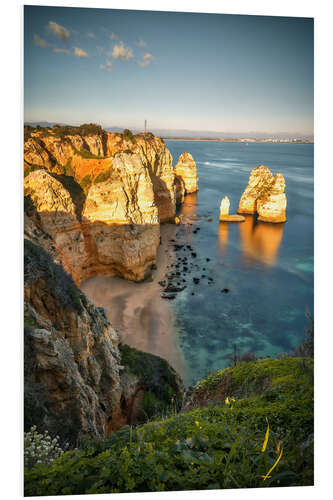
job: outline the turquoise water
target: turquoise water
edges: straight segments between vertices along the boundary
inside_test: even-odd
[[[175,313],[180,345],[184,355],[188,371],[188,383],[193,383],[213,371],[227,366],[235,344],[239,354],[248,351],[254,352],[259,356],[275,356],[279,353],[289,351],[303,341],[308,323],[306,312],[313,314],[313,144],[231,143],[179,141],[165,141],[176,163],[180,152],[189,151],[197,163],[199,182],[199,193],[187,197],[183,211],[194,217],[194,227],[200,227],[199,231],[191,234],[191,244],[196,253],[196,268],[192,267],[186,278],[188,285],[170,304]],[[287,223],[278,225],[259,223],[250,215],[243,224],[220,224],[218,218],[220,201],[226,194],[231,202],[230,213],[236,213],[239,199],[248,181],[250,170],[261,163],[269,167],[273,173],[281,172],[286,179],[287,211]],[[192,278],[200,276],[199,285],[194,284]],[[220,293],[223,288],[229,289],[229,293]]]

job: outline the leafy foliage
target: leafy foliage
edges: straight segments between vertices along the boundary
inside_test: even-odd
[[[46,465],[51,464],[54,459],[59,457],[63,451],[59,445],[59,439],[57,436],[52,439],[47,430],[42,434],[38,433],[36,426],[32,426],[29,432],[24,433],[24,465],[29,469],[38,464],[42,464]]]
[[[121,362],[125,367],[125,372],[138,376],[141,384],[145,391],[143,406],[145,412],[148,417],[165,412],[176,404],[179,409],[182,395],[180,392],[180,386],[177,374],[167,362],[167,361],[157,356],[147,353],[138,350],[125,344],[120,344],[119,348],[121,355]]]
[[[53,130],[56,135],[60,137],[64,137],[70,135],[79,135],[83,137],[90,135],[102,135],[104,131],[101,126],[96,124],[91,123],[89,124],[83,124],[79,126],[66,126],[54,125]]]
[[[136,144],[136,140],[135,137],[132,132],[128,129],[124,129],[123,134],[122,133],[124,141],[129,141],[133,143],[131,144]]]
[[[107,170],[99,173],[94,180],[94,184],[95,184],[107,181],[110,177],[111,172],[110,169]]]
[[[254,382],[264,374],[269,376],[272,385],[255,394],[238,399],[231,405],[222,400],[214,405],[175,415],[167,419],[147,423],[134,429],[128,426],[113,434],[107,439],[87,443],[78,450],[66,452],[48,466],[38,465],[25,473],[25,495],[46,495],[202,489],[313,485],[313,409],[312,360],[306,360],[305,369],[301,359],[291,358],[286,360],[265,360],[243,363],[235,368],[230,369],[234,393],[243,394],[245,380],[252,381],[252,387],[261,385]],[[267,439],[267,420],[271,431]],[[266,434],[267,445],[262,452]],[[276,465],[281,449],[283,453]]]

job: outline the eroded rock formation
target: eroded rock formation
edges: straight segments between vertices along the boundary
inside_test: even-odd
[[[39,214],[39,230],[47,234],[53,241],[58,256],[77,284],[89,277],[99,274],[107,275],[118,274],[128,279],[139,281],[148,276],[156,261],[156,253],[160,240],[160,222],[175,221],[176,204],[182,202],[186,193],[194,189],[193,181],[197,185],[196,168],[193,158],[187,153],[183,157],[181,170],[184,177],[176,175],[172,165],[172,158],[163,141],[151,134],[126,135],[103,132],[96,135],[58,137],[53,129],[29,136],[25,144],[25,194],[29,195]],[[36,236],[30,229],[29,238],[36,243]],[[27,225],[34,225],[27,216]],[[45,248],[45,241],[40,241],[41,245]]]
[[[196,165],[193,158],[191,154],[187,152],[183,152],[179,157],[177,164],[175,168],[175,172],[176,176],[183,180],[184,188],[186,193],[195,193],[198,189],[198,179],[197,174]]]
[[[250,175],[249,182],[243,193],[239,202],[238,213],[247,214],[251,214],[258,213],[259,219],[266,222],[272,222],[277,223],[286,221],[286,208],[287,202],[285,192],[285,183],[283,175],[278,173],[275,177],[269,169],[264,165],[260,165],[252,170]]]
[[[68,441],[75,446],[80,434],[89,434],[95,437],[102,437],[126,424],[135,424],[146,419],[148,409],[153,412],[170,406],[172,396],[176,401],[181,399],[183,388],[180,378],[165,360],[150,354],[146,354],[124,345],[120,352],[118,334],[107,320],[105,310],[94,306],[76,286],[71,277],[64,272],[62,266],[54,264],[50,255],[30,241],[25,240],[25,286],[24,290],[25,358],[25,430],[36,424],[39,430],[47,429],[52,433],[60,435],[62,442]]]
[[[222,200],[220,206],[220,215],[219,220],[222,222],[242,222],[246,219],[243,216],[235,214],[231,215],[229,215],[230,200],[226,195]]]

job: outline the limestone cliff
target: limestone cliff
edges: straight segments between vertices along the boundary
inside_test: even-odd
[[[285,186],[284,178],[282,174],[278,174],[274,177],[271,171],[264,165],[260,165],[252,170],[250,175],[249,182],[242,195],[239,204],[238,213],[247,214],[251,214],[258,213],[260,221],[271,222],[277,223],[286,221],[286,207],[287,203],[286,196],[284,192]]]
[[[50,237],[56,250],[55,254],[61,261],[66,271],[72,274],[77,285],[84,279],[99,274],[107,275],[118,274],[128,279],[139,281],[148,276],[156,261],[156,253],[160,240],[160,222],[175,221],[176,204],[182,202],[185,194],[193,189],[197,181],[194,159],[187,153],[181,156],[178,170],[184,177],[178,176],[172,165],[172,158],[162,139],[149,134],[138,134],[134,136],[128,130],[121,134],[108,133],[98,129],[96,133],[82,136],[74,133],[79,127],[57,127],[30,133],[25,142],[25,194],[29,196],[36,207],[39,218],[39,229]],[[29,238],[36,243],[36,237],[30,229]],[[27,216],[27,224],[34,224]],[[37,242],[45,248],[45,241]],[[68,135],[59,136],[60,132]]]
[[[184,183],[185,193],[191,193],[198,191],[198,179],[197,174],[196,165],[192,156],[190,153],[184,152],[179,157],[177,164],[175,168],[175,172],[176,176],[181,178]]]
[[[176,401],[182,397],[182,384],[178,376],[165,360],[149,354],[142,353],[127,346],[118,347],[118,335],[106,318],[105,310],[94,306],[76,286],[60,265],[56,265],[49,254],[27,239],[25,243],[24,331],[25,413],[25,430],[36,424],[40,431],[46,429],[53,434],[60,435],[62,442],[68,441],[75,446],[81,434],[89,434],[95,437],[102,437],[126,424],[135,424],[172,404],[172,397]]]

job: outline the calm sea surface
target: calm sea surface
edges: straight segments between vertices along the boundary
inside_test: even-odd
[[[191,243],[197,254],[197,261],[200,267],[205,267],[205,274],[215,279],[211,285],[207,280],[201,279],[199,285],[188,286],[170,305],[175,313],[179,343],[187,365],[188,383],[193,383],[213,371],[227,366],[235,344],[239,353],[251,351],[260,356],[275,356],[279,353],[291,350],[303,340],[308,323],[306,313],[313,314],[313,144],[229,143],[184,141],[165,141],[175,165],[181,152],[188,151],[194,158],[198,167],[199,187],[198,195],[190,195],[184,210],[199,218],[195,223],[201,230],[194,234]],[[236,213],[240,197],[248,181],[250,170],[260,164],[266,164],[274,174],[281,171],[286,181],[287,209],[287,222],[283,224],[273,224],[257,223],[251,215],[241,224],[220,224],[218,218],[220,201],[226,194],[231,202],[230,213]],[[223,288],[229,289],[229,293],[220,293]],[[198,276],[198,271],[193,271],[193,276]]]

